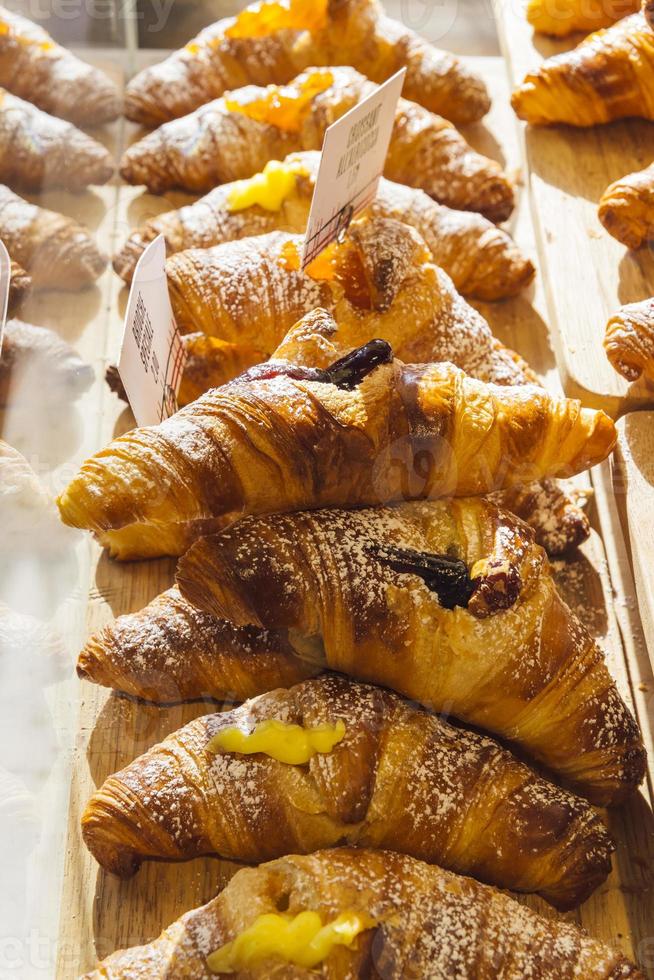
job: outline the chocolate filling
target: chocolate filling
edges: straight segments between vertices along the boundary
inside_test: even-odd
[[[370,373],[378,366],[393,361],[393,352],[391,346],[385,340],[375,339],[350,352],[325,369],[312,368],[281,361],[272,360],[252,367],[239,376],[236,381],[252,381],[269,379],[279,376],[286,376],[292,379],[330,383],[343,390],[353,390]]]

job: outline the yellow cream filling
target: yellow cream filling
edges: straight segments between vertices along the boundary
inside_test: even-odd
[[[225,96],[225,105],[228,110],[241,113],[256,121],[273,125],[284,131],[297,132],[302,128],[303,114],[308,110],[314,97],[329,88],[333,83],[333,74],[326,69],[309,73],[299,84],[295,83],[285,86],[270,85],[266,87],[264,96],[243,101],[234,92]]]
[[[279,211],[284,201],[288,199],[296,189],[296,176],[306,174],[306,170],[297,164],[270,160],[262,171],[247,179],[235,181],[227,197],[227,207],[232,212],[239,211],[257,205],[269,211]]]
[[[208,956],[207,963],[212,973],[232,973],[249,967],[273,957],[279,958],[288,963],[311,969],[324,961],[335,946],[351,947],[360,933],[372,927],[373,923],[369,918],[354,912],[345,912],[324,926],[318,912],[306,910],[294,916],[272,913],[260,915],[252,924],[234,939]]]
[[[226,728],[216,734],[207,745],[208,751],[213,752],[220,750],[248,755],[258,753],[263,753],[281,762],[293,765],[301,765],[307,763],[316,753],[329,753],[344,737],[346,730],[344,722],[340,719],[334,724],[325,724],[310,728],[305,728],[299,725],[286,723],[275,719],[259,722],[251,732],[246,732],[236,727]]]
[[[225,31],[225,36],[231,38],[255,38],[267,36],[281,29],[316,31],[324,27],[327,21],[327,0],[263,0],[247,7],[236,17],[233,25]]]

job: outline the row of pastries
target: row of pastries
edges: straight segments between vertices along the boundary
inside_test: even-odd
[[[12,257],[16,305],[29,288],[82,288],[98,279],[107,262],[86,230],[71,219],[24,200],[16,193],[53,185],[75,190],[112,179],[115,165],[101,143],[81,130],[120,116],[152,129],[126,149],[118,166],[121,179],[157,194],[179,188],[203,197],[134,228],[113,258],[114,271],[129,284],[144,248],[160,233],[166,238],[168,293],[187,356],[175,413],[157,426],[133,428],[90,457],[56,500],[62,524],[90,532],[115,561],[178,557],[175,583],[140,611],[120,616],[87,639],[76,666],[81,679],[160,706],[202,698],[220,705],[154,746],[96,789],[82,816],[81,839],[104,871],[128,879],[146,862],[219,857],[244,865],[219,895],[181,917],[148,945],[114,952],[86,975],[89,980],[238,977],[409,978],[615,978],[643,976],[638,966],[562,917],[538,915],[504,892],[536,894],[560,911],[575,909],[606,882],[615,845],[599,807],[620,807],[638,791],[647,765],[642,736],[605,663],[603,651],[557,590],[549,557],[566,556],[590,535],[589,519],[567,480],[608,458],[616,444],[616,426],[606,414],[546,390],[525,359],[499,341],[468,299],[499,302],[522,292],[535,276],[534,266],[500,225],[513,211],[515,188],[501,166],[472,149],[456,127],[482,118],[491,106],[484,83],[461,61],[386,16],[375,0],[264,0],[205,29],[182,49],[131,79],[122,104],[110,81],[22,17],[0,9],[0,232]],[[325,129],[401,66],[408,67],[383,177],[374,204],[303,271],[300,257]],[[618,99],[580,85],[594,56],[617,81],[628,50],[654,48],[646,12],[635,13],[529,76],[512,97],[517,114],[531,122],[588,125],[619,117]],[[74,395],[90,385],[88,370],[54,333],[10,319],[0,361],[0,401],[15,398],[15,375],[34,349]],[[624,114],[653,115],[648,85],[654,66],[645,55],[625,80]],[[121,376],[111,367],[106,381],[124,399]]]

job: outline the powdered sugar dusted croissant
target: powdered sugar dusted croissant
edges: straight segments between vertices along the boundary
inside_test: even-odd
[[[132,430],[87,461],[58,501],[64,522],[100,532],[124,528],[137,522],[169,526],[182,522],[220,520],[240,515],[325,506],[354,506],[386,500],[481,493],[549,476],[574,474],[606,457],[615,442],[615,426],[604,413],[582,408],[577,401],[556,398],[535,385],[496,387],[472,379],[451,364],[407,365],[394,361],[388,344],[378,340],[335,360],[326,371],[294,365],[293,351],[313,345],[328,349],[337,327],[324,311],[316,311],[301,324],[288,351],[289,360],[267,363],[222,388],[214,389],[157,426]]]
[[[557,594],[544,552],[534,544],[532,532],[516,518],[480,498],[411,504],[357,511],[319,511],[249,519],[194,544],[179,563],[177,580],[182,594],[196,607],[238,625],[287,629],[298,649],[322,650],[329,668],[385,686],[514,742],[580,792],[597,802],[615,803],[631,793],[643,777],[645,757],[638,726],[621,699],[596,643]]]
[[[0,237],[4,242],[12,258],[28,271],[35,287],[48,287],[60,289],[76,289],[90,284],[96,280],[106,266],[106,260],[101,254],[86,229],[70,218],[30,203],[12,192],[9,188],[0,184]]]
[[[91,637],[80,654],[77,667],[78,676],[137,697],[162,703],[209,697],[222,701],[242,701],[280,686],[290,686],[321,671],[323,664],[300,656],[290,643],[284,631],[268,631],[249,628],[238,629],[197,609],[184,600],[175,587],[160,595],[139,612],[118,617]]]
[[[280,160],[293,151],[321,149],[326,128],[376,88],[352,67],[309,68],[282,88],[248,86],[200,107],[195,112],[166,124],[128,148],[121,159],[120,173],[129,184],[144,184],[155,193],[179,186],[193,192],[207,192],[219,184],[253,176],[272,159]],[[384,171],[388,179],[422,189],[438,201],[458,209],[478,211],[492,220],[503,220],[513,211],[513,187],[497,163],[475,152],[451,124],[418,105],[401,98],[398,105],[391,143]]]
[[[474,122],[487,112],[490,102],[484,83],[457,58],[427,43],[404,25],[385,16],[375,0],[292,0],[285,4],[274,1],[251,5],[236,18],[225,18],[208,27],[183,48],[170,56],[162,63],[145,69],[129,82],[126,93],[126,116],[149,127],[184,114],[230,90],[246,84],[286,83],[301,70],[313,64],[350,64],[379,83],[406,65],[405,96],[458,123]]]
[[[71,52],[57,44],[43,28],[5,7],[0,7],[0,84],[18,96],[29,101],[43,110],[83,126],[101,124],[117,118],[120,112],[120,102],[116,88],[104,73],[79,59]]]
[[[410,362],[450,361],[479,380],[512,385],[537,379],[521,358],[496,340],[483,318],[459,296],[448,277],[434,263],[425,242],[414,229],[393,219],[370,216],[353,222],[343,243],[332,245],[302,272],[299,266],[303,237],[279,231],[217,246],[181,252],[171,258],[166,267],[170,297],[177,324],[182,332],[201,332],[220,340],[221,346],[212,351],[210,343],[203,346],[208,359],[213,362],[206,388],[224,383],[246,368],[271,357],[294,324],[317,306],[329,309],[338,323],[339,342],[346,347],[358,346],[376,337],[389,340],[397,357]],[[326,362],[306,362],[309,366],[326,367]],[[232,351],[240,346],[242,355],[235,359]],[[195,356],[199,354],[197,342],[192,343]],[[188,364],[194,371],[195,359]]]
[[[607,322],[604,340],[604,346],[608,359],[616,370],[627,380],[631,382],[637,381],[642,375],[654,383],[654,298],[644,301],[623,306]]]
[[[114,268],[125,281],[131,281],[135,266],[146,245],[160,234],[164,234],[168,254],[195,248],[207,248],[237,239],[279,230],[294,233],[305,233],[319,159],[317,150],[290,154],[283,162],[267,164],[264,172],[247,181],[221,185],[197,202],[152,218],[134,232],[114,259]],[[382,178],[376,198],[368,213],[375,217],[392,218],[413,226],[425,240],[435,263],[448,274],[458,292],[485,300],[497,300],[516,294],[530,282],[535,269],[506,232],[475,212],[456,211],[436,202],[423,192]],[[266,204],[245,202],[258,198]]]
[[[600,220],[609,233],[629,248],[636,249],[654,238],[654,163],[641,171],[632,173],[616,181],[607,188],[599,202],[598,213]]]
[[[179,730],[109,779],[91,798],[81,819],[84,841],[105,869],[124,875],[133,873],[145,858],[187,859],[212,852],[251,864],[292,852],[308,852],[340,842],[391,848],[516,890],[537,891],[560,907],[573,907],[586,897],[609,872],[612,847],[604,826],[588,804],[546,782],[490,740],[453,727],[389,693],[332,675],[262,695],[230,712],[205,716]],[[312,732],[321,732],[326,744],[311,743]]]
[[[236,940],[247,933],[263,915],[276,915],[282,928],[302,913],[316,912],[319,926],[332,924],[342,915],[351,926],[350,945],[334,944],[310,967],[291,964],[281,942],[281,952],[245,963],[233,960],[233,976],[261,980],[291,975],[298,980],[310,980],[318,974],[324,980],[340,980],[344,977],[428,980],[434,977],[455,977],[465,980],[498,974],[505,980],[521,980],[532,975],[547,980],[642,978],[641,972],[622,955],[587,935],[573,923],[542,917],[496,890],[400,854],[355,848],[337,848],[305,856],[289,856],[254,869],[241,869],[220,895],[203,907],[187,913],[147,946],[118,951],[100,964],[84,980],[163,980],[173,976],[182,980],[211,980],[208,958],[219,949],[228,961]]]
[[[93,379],[93,371],[70,346],[51,330],[35,326],[16,319],[11,319],[6,323],[0,359],[0,406],[35,400],[35,390],[39,390],[37,401],[55,403],[64,399],[73,399],[88,389]]]
[[[90,184],[104,184],[112,177],[114,166],[110,154],[103,145],[69,123],[55,117],[0,88],[0,181],[31,190],[53,187],[81,190]]]
[[[644,14],[640,12],[627,17],[605,30],[598,31],[584,40],[573,50],[546,60],[537,70],[530,72],[512,95],[513,108],[521,119],[536,125],[566,123],[581,128],[633,116],[654,120],[654,33],[645,21]]]

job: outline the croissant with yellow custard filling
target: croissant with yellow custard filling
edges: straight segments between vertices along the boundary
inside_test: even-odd
[[[519,891],[536,891],[561,908],[573,907],[585,898],[608,874],[612,845],[602,822],[587,803],[543,780],[490,740],[454,727],[422,710],[412,707],[390,692],[327,675],[290,688],[271,691],[231,711],[204,716],[175,733],[106,781],[90,800],[81,819],[84,841],[104,868],[124,876],[134,873],[145,858],[185,860],[207,853],[253,863],[295,851],[308,852],[340,842],[391,848]]]
[[[283,162],[270,161],[261,173],[249,179],[219,186],[195,203],[153,218],[132,233],[120,252],[114,258],[114,269],[126,282],[130,282],[137,262],[147,244],[160,234],[164,234],[168,255],[188,249],[207,248],[238,239],[279,230],[292,233],[305,233],[319,159],[317,150],[288,155]],[[392,218],[413,226],[425,240],[435,263],[449,275],[456,289],[465,295],[492,301],[515,295],[533,279],[534,267],[506,232],[475,212],[459,211],[440,205],[421,190],[404,186],[382,178],[375,201],[367,211],[373,217]]]
[[[523,82],[513,93],[512,106],[520,118],[535,125],[563,123],[579,127],[587,127],[627,117],[654,119],[654,33],[646,22],[643,12],[626,17],[605,30],[598,31],[584,40],[573,50],[546,60],[539,68],[527,74]]]
[[[406,65],[405,96],[458,124],[478,121],[488,110],[490,102],[484,83],[456,57],[429,44],[399,22],[386,17],[376,0],[266,0],[250,5],[236,17],[225,18],[208,27],[184,47],[162,62],[140,72],[128,83],[125,99],[127,117],[149,127],[188,113],[230,90],[249,84],[286,83],[309,65],[350,64],[376,82],[382,82]]]
[[[152,980],[211,980],[212,954],[229,955],[234,977],[264,980],[290,972],[298,980],[313,980],[317,968],[297,965],[298,948],[290,944],[258,957],[255,942],[244,944],[240,938],[253,930],[261,936],[261,917],[272,916],[287,922],[310,910],[327,926],[345,915],[351,924],[358,917],[358,927],[346,933],[348,944],[325,944],[319,968],[322,980],[342,980],[343,976],[371,979],[400,980],[455,976],[464,980],[496,974],[507,980],[536,976],[546,980],[642,978],[641,972],[622,955],[589,936],[574,923],[541,916],[490,887],[394,852],[342,847],[304,856],[285,857],[259,867],[240,870],[220,895],[201,908],[188,912],[147,946],[114,952],[83,980],[128,980],[142,976]]]
[[[129,147],[121,160],[120,173],[129,184],[144,184],[155,193],[178,187],[197,193],[211,191],[217,184],[248,178],[262,170],[271,159],[282,160],[292,151],[321,149],[326,128],[375,89],[374,85],[352,67],[310,68],[283,86],[248,86],[200,107],[195,112],[166,124]],[[440,202],[456,209],[479,211],[494,222],[507,219],[514,205],[513,187],[497,163],[473,151],[452,124],[416,104],[400,98],[384,174],[391,180],[421,189]]]

